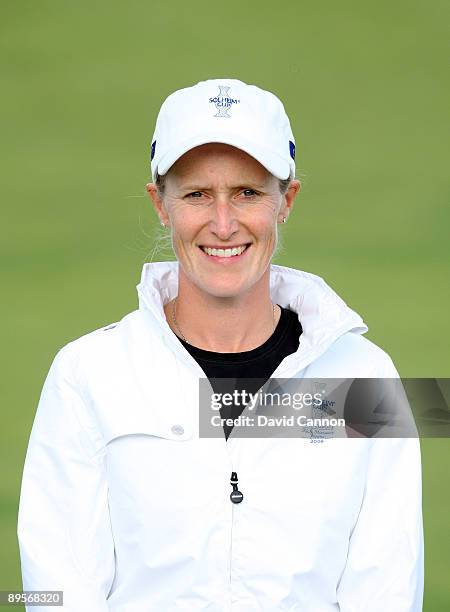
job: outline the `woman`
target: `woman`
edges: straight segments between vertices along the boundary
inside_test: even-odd
[[[327,439],[319,445],[300,437],[263,436],[251,438],[235,435],[234,421],[246,407],[237,401],[223,406],[217,435],[200,435],[208,409],[199,403],[199,381],[207,378],[215,392],[233,388],[254,393],[267,379],[398,377],[389,355],[362,336],[368,327],[318,276],[270,263],[278,241],[278,225],[287,222],[301,185],[295,177],[295,141],[282,104],[273,94],[233,79],[208,80],[170,95],[160,109],[151,149],[152,182],[146,188],[161,222],[170,232],[177,261],[145,264],[139,289],[139,309],[113,324],[68,343],[55,357],[43,388],[31,436],[23,475],[18,528],[24,589],[63,589],[65,610],[132,612],[176,610],[249,611],[263,610],[409,612],[421,610],[423,579],[420,455],[418,439]]]

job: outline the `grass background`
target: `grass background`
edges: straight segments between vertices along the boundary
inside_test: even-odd
[[[54,354],[64,343],[121,317],[138,306],[135,290],[142,266],[152,251],[156,221],[143,187],[149,178],[148,153],[157,111],[164,98],[174,90],[207,78],[234,77],[274,91],[284,102],[297,139],[298,173],[304,187],[288,224],[283,229],[285,247],[276,262],[321,274],[369,324],[368,337],[390,353],[402,376],[442,377],[449,376],[448,201],[446,130],[446,14],[444,1],[411,0],[270,2],[263,0],[216,2],[201,0],[164,2],[85,0],[2,0],[0,27],[0,59],[3,87],[0,101],[2,190],[1,209],[2,364],[0,453],[2,472],[0,487],[0,589],[21,589],[19,560],[15,529],[21,473],[28,437],[42,384]],[[425,612],[450,610],[449,440],[423,440],[424,500],[426,567]]]

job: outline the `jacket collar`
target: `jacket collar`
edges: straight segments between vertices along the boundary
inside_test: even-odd
[[[297,362],[310,362],[319,356],[340,336],[348,332],[363,334],[367,332],[368,328],[361,317],[348,306],[322,278],[314,274],[271,263],[270,290],[272,301],[297,313],[303,329],[299,349],[294,355]],[[139,301],[139,309],[151,313],[154,324],[167,331],[168,327],[164,314],[163,306],[177,295],[178,287],[178,261],[144,263],[140,282],[137,286]]]

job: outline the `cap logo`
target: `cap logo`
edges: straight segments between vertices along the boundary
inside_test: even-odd
[[[151,161],[152,161],[155,155],[156,141],[156,140],[152,143],[151,148]]]
[[[239,99],[235,99],[229,96],[230,86],[219,86],[219,93],[216,97],[209,98],[209,102],[214,104],[218,112],[213,116],[218,117],[222,117],[231,118],[228,112],[231,108],[233,104],[241,103]]]
[[[295,146],[294,142],[290,141],[289,142],[289,149],[291,158],[295,161]]]

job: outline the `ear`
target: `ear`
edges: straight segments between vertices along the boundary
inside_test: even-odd
[[[165,226],[169,226],[169,217],[166,210],[164,203],[158,191],[157,187],[155,183],[147,183],[146,186],[146,190],[153,204],[155,210],[159,218],[161,223]]]
[[[279,217],[279,222],[283,222],[283,218],[288,218],[291,211],[293,207],[294,201],[299,191],[301,191],[301,183],[298,179],[293,179],[290,184],[285,194],[283,195],[282,202],[278,217]]]

